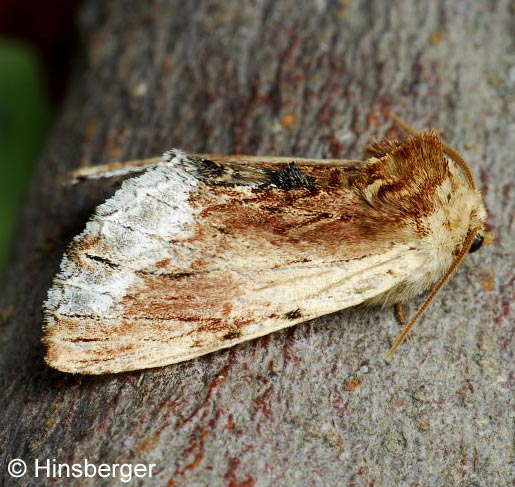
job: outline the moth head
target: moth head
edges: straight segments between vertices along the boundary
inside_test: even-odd
[[[468,253],[472,253],[480,249],[484,243],[490,243],[492,239],[490,232],[485,232],[485,227],[487,215],[483,202],[482,197],[479,192],[475,188],[471,188],[477,195],[476,203],[473,205],[469,219],[469,229],[467,237],[469,237],[471,243],[469,244]]]
[[[445,145],[444,150],[447,155],[453,159],[463,172],[471,191],[475,193],[476,198],[476,202],[473,206],[470,216],[469,225],[469,232],[464,246],[463,253],[467,252],[466,248],[468,244],[468,253],[472,253],[480,249],[484,243],[488,244],[494,241],[494,235],[490,232],[485,232],[487,213],[483,201],[483,197],[475,185],[472,174],[468,165],[455,150]]]
[[[484,230],[486,222],[486,211],[484,208],[482,201],[478,204],[480,204],[480,211],[473,211],[470,219],[469,232],[474,234],[471,242],[468,252],[472,253],[478,250],[485,244],[491,244],[494,240],[494,235],[492,232],[488,232]]]
[[[472,206],[469,218],[468,231],[460,250],[458,250],[450,267],[433,288],[419,309],[406,325],[387,353],[386,358],[390,357],[405,339],[410,330],[448,280],[454,271],[459,267],[467,253],[475,252],[485,243],[493,243],[494,237],[491,232],[484,232],[487,216],[481,193],[476,188],[471,171],[468,165],[458,153],[449,146],[443,145],[443,149],[446,155],[452,159],[460,168],[469,186],[472,199],[475,200]],[[393,120],[410,134],[417,135],[417,132],[393,114],[392,115]]]
[[[475,235],[475,236],[469,249],[469,253],[472,253],[478,250],[482,245],[484,241],[484,237],[482,233],[478,232]]]

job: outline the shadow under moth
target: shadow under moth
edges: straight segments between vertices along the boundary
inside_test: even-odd
[[[283,157],[192,155],[173,149],[160,158],[127,165],[119,169],[112,165],[81,173],[82,177],[107,176],[120,173],[133,174],[112,197],[96,208],[84,231],[75,237],[64,256],[44,306],[46,362],[60,371],[88,374],[103,374],[162,366],[187,360],[358,304],[385,305],[404,303],[428,289],[433,289],[391,348],[392,353],[467,253],[477,250],[483,242],[486,213],[481,194],[476,188],[469,167],[454,150],[444,145],[435,131],[418,133],[398,121],[412,136],[403,142],[386,139],[368,145],[366,161],[300,159]]]

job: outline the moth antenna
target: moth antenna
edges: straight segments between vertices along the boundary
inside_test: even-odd
[[[406,132],[410,134],[415,136],[419,135],[419,132],[413,128],[394,113],[390,113],[390,118],[401,128]]]
[[[459,154],[459,153],[452,148],[444,144],[443,147],[444,151],[462,170],[471,188],[475,189],[476,188],[473,177],[472,173],[468,165]]]
[[[434,298],[439,292],[459,265],[460,265],[468,251],[476,235],[477,230],[471,230],[468,235],[460,252],[454,260],[447,272],[444,275],[438,282],[427,297],[421,306],[402,331],[393,344],[388,352],[386,353],[385,358],[389,359],[405,339],[407,335],[416,322],[428,307]]]
[[[464,174],[471,188],[476,189],[472,173],[468,165],[455,149],[443,144],[443,149],[446,154],[460,167]],[[400,118],[396,115],[394,113],[390,113],[390,116],[395,123],[405,131],[410,134],[415,136],[420,134],[414,129]]]

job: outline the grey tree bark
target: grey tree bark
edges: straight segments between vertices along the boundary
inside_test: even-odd
[[[34,179],[3,283],[0,352],[0,485],[122,485],[120,478],[47,479],[35,477],[34,460],[72,464],[87,459],[92,463],[156,464],[151,478],[134,478],[131,485],[260,487],[265,486],[454,486],[515,485],[514,247],[515,167],[515,8],[512,2],[318,0],[310,2],[259,0],[253,2],[197,0],[189,2],[156,0],[152,2],[86,2],[81,16],[83,41],[65,105]],[[382,358],[398,331],[391,309],[347,310],[230,349],[181,364],[153,370],[100,377],[71,376],[50,370],[43,361],[41,305],[66,243],[81,230],[93,205],[105,196],[107,188],[94,185],[83,188],[62,186],[70,170],[82,165],[153,156],[174,145],[188,151],[358,158],[364,143],[393,131],[388,115],[390,109],[419,128],[437,127],[470,163],[487,202],[496,242],[469,257],[389,364]],[[27,462],[27,474],[18,480],[8,474],[8,463],[16,457]]]

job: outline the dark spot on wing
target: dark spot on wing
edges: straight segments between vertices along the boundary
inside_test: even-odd
[[[190,272],[163,273],[158,271],[148,270],[139,270],[135,273],[139,275],[145,276],[145,275],[158,277],[172,279],[181,279],[186,278],[197,275],[199,273],[194,271]]]
[[[194,156],[189,156],[189,160],[194,164],[197,170],[197,177],[204,182],[211,185],[228,186],[249,186],[260,185],[266,183],[269,177],[267,172],[263,169],[235,163],[222,163]]]
[[[278,188],[289,190],[301,188],[306,188],[311,190],[315,189],[315,185],[314,178],[304,175],[295,162],[292,162],[280,170],[266,170],[270,178],[270,180],[263,186],[274,186]]]
[[[211,179],[215,179],[220,177],[225,173],[223,165],[207,159],[199,158],[198,161],[198,166],[199,174],[202,178]]]
[[[287,319],[294,320],[302,317],[302,314],[300,308],[293,310],[285,314],[284,317]]]
[[[119,265],[115,263],[104,257],[96,255],[92,255],[87,253],[83,254],[89,259],[94,261],[99,262],[113,269],[115,269],[119,267]]]
[[[240,337],[241,336],[241,332],[239,331],[231,331],[222,336],[222,339],[225,340],[232,340]]]

